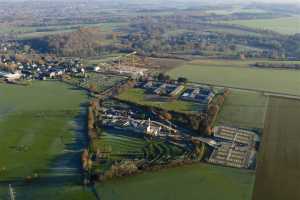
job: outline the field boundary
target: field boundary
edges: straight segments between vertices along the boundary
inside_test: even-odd
[[[198,84],[202,85],[218,87],[222,87],[232,89],[234,89],[248,91],[262,93],[266,96],[271,96],[284,97],[289,98],[300,99],[300,95],[296,95],[288,93],[278,92],[271,91],[267,90],[263,90],[251,88],[239,87],[230,85],[222,84],[213,84],[202,82],[187,82],[190,84]]]

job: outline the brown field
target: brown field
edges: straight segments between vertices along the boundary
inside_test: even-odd
[[[300,138],[300,125],[299,121],[300,117],[300,100],[296,100],[273,97],[270,100],[266,118],[262,147],[259,158],[254,191],[253,200],[264,200],[268,199],[273,200],[293,200],[300,199],[300,192],[299,188],[300,184],[300,144],[299,146]]]

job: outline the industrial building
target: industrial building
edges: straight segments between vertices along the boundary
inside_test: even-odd
[[[179,94],[184,90],[184,86],[182,85],[168,84],[164,83],[154,90],[154,93],[158,95],[171,96],[175,96]]]
[[[189,101],[193,101],[196,102],[209,104],[213,99],[214,95],[215,96],[214,92],[210,89],[208,88],[199,87],[195,88],[189,88],[181,95],[181,99]]]
[[[250,131],[231,127],[219,126],[221,127],[215,127],[213,131],[214,131],[214,137],[220,145],[216,148],[215,148],[210,156],[209,161],[211,163],[232,167],[243,168],[249,168],[254,161],[256,153],[255,146],[255,142],[259,139],[255,132]]]

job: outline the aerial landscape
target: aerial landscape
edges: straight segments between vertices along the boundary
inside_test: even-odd
[[[300,112],[300,1],[271,0],[253,1],[229,0],[212,2],[207,0],[144,0],[0,0],[0,200],[66,200],[192,200],[200,199],[211,200],[300,200],[299,182],[300,174],[300,126],[298,122]]]

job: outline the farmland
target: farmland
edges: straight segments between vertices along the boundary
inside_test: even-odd
[[[293,34],[300,33],[300,19],[299,15],[294,17],[288,17],[272,19],[265,19],[245,20],[235,20],[223,22],[221,23],[235,24],[245,26],[252,28],[259,29],[270,30],[283,34]]]
[[[12,183],[15,187],[18,197],[22,197],[22,199],[33,199],[33,196],[41,194],[52,193],[46,199],[59,199],[58,194],[71,195],[72,191],[78,191],[78,197],[87,197],[79,186],[69,187],[64,187],[65,185],[78,183],[78,154],[84,143],[83,129],[84,125],[81,118],[85,116],[83,111],[80,110],[80,105],[86,101],[86,96],[84,92],[75,89],[67,85],[57,82],[35,82],[31,85],[26,87],[13,85],[0,85],[0,131],[1,138],[0,143],[1,156],[0,157],[0,199],[6,199],[8,183]],[[29,176],[33,177],[36,173],[40,178],[36,183],[30,184],[25,184],[25,178]],[[54,192],[58,187],[62,188],[58,192]],[[56,184],[58,179],[61,184]]]
[[[261,93],[237,90],[231,90],[231,92],[225,100],[225,102],[217,119],[217,124],[220,125],[224,124],[229,125],[236,127],[253,128],[263,128],[264,124],[265,114],[267,106],[268,98]]]
[[[181,200],[187,197],[191,200],[202,198],[207,199],[242,200],[250,200],[254,181],[254,176],[253,172],[221,167],[202,164],[193,165],[184,167],[165,170],[159,172],[145,173],[140,175],[119,180],[114,180],[103,184],[99,184],[97,188],[103,200],[115,199],[130,200],[144,199],[145,200],[155,199],[160,200]],[[214,192],[211,192],[213,187]]]
[[[300,95],[300,90],[299,92],[298,86],[300,83],[299,79],[300,71],[288,70],[262,69],[253,68],[247,67],[250,63],[254,63],[257,61],[229,61],[225,62],[221,61],[206,60],[204,61],[193,61],[182,66],[174,69],[168,72],[172,77],[177,77],[182,76],[187,77],[190,81],[195,82],[219,85],[227,87],[236,87],[248,89],[258,90],[262,90],[274,92],[278,92],[296,95]]]
[[[271,199],[275,200],[288,199],[300,199],[299,184],[299,155],[300,151],[299,142],[299,130],[300,126],[298,122],[300,114],[299,107],[300,109],[300,104],[299,100],[286,99],[271,97],[270,100],[265,125],[261,152],[259,158],[254,193],[254,200],[258,200]]]

